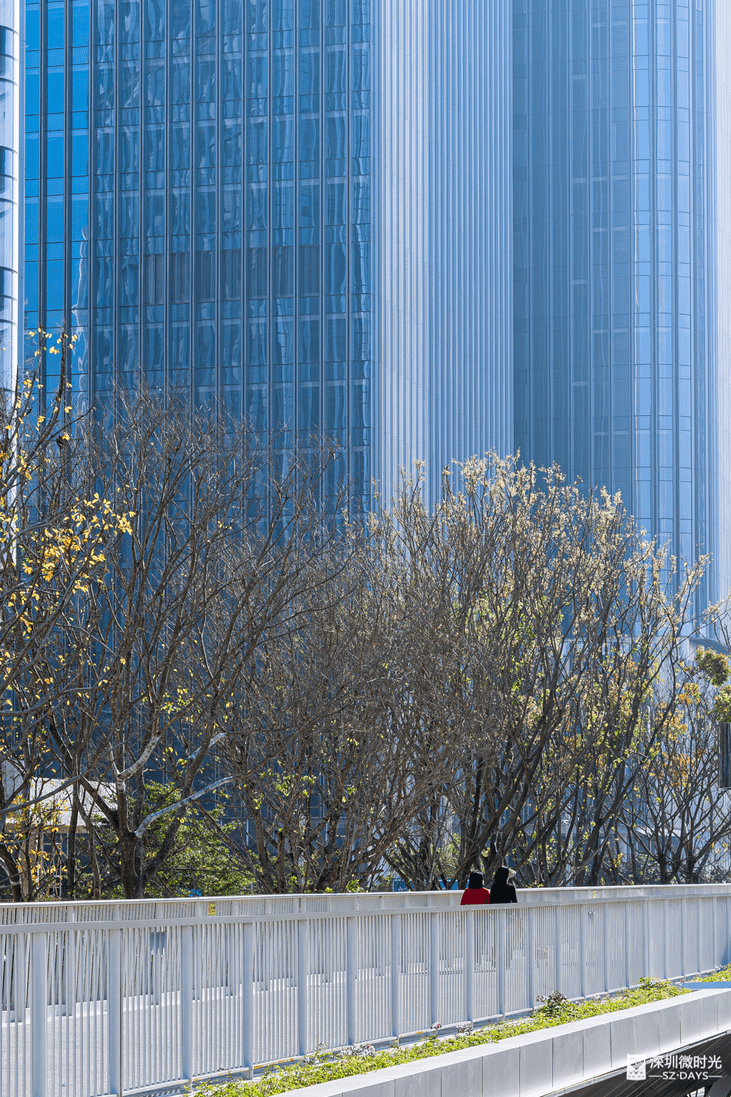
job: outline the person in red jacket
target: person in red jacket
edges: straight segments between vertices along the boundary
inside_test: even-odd
[[[470,873],[467,889],[463,893],[460,905],[486,905],[490,903],[490,894],[487,888],[484,887],[484,877],[482,873],[478,872]]]

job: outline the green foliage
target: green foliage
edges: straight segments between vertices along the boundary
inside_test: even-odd
[[[202,896],[225,895],[240,895],[250,892],[252,879],[237,859],[233,858],[229,847],[209,825],[192,809],[186,815],[177,836],[173,851],[156,874],[156,879],[145,887],[146,897],[163,897],[167,895],[184,895],[197,890]],[[224,833],[234,829],[235,825],[223,824]]]
[[[294,1065],[273,1069],[256,1083],[230,1081],[221,1085],[208,1084],[196,1090],[196,1097],[266,1097],[330,1081],[485,1044],[559,1025],[670,998],[687,992],[667,982],[643,978],[637,987],[613,998],[596,998],[573,1004],[557,991],[549,995],[531,1017],[445,1038],[438,1038],[435,1030],[425,1042],[402,1048],[397,1047],[378,1051],[370,1045],[364,1045],[331,1055],[321,1051]]]
[[[720,723],[731,723],[731,685],[727,684],[720,688],[714,701],[713,710],[715,719]]]
[[[224,808],[215,806],[208,814],[215,826],[209,824],[194,804],[186,808],[172,849],[160,868],[150,877],[145,878],[145,898],[163,898],[188,895],[195,893],[205,896],[246,894],[251,890],[252,879],[232,853],[224,837],[237,826],[224,822]],[[146,785],[146,801],[149,811],[159,811],[173,804],[179,797],[176,786],[151,782]],[[164,815],[149,828],[144,845],[154,851],[162,840],[169,817]],[[103,890],[103,898],[123,897],[122,885],[110,882]],[[98,835],[113,848],[114,837],[109,827],[99,827]]]
[[[696,650],[695,659],[699,668],[713,686],[724,686],[728,681],[730,672],[728,660],[724,655],[709,649],[700,649]]]
[[[538,1001],[544,1003],[540,1008],[540,1012],[547,1017],[552,1018],[556,1016],[561,1016],[570,1004],[569,999],[559,991],[555,991],[546,997],[539,996]]]
[[[726,982],[731,981],[731,963],[724,968],[720,969],[709,975],[703,975],[702,979],[697,980],[704,982]]]

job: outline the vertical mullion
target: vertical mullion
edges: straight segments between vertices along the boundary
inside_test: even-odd
[[[327,65],[325,25],[326,21],[326,6],[323,2],[320,6],[319,79],[319,109],[318,124],[320,143],[320,166],[318,183],[320,207],[319,220],[319,267],[320,341],[319,379],[321,424],[323,428],[325,421],[324,415],[326,378],[327,316],[326,273],[326,183],[325,156],[327,121],[326,116],[326,97]]]
[[[222,260],[222,189],[224,185],[221,154],[222,144],[221,128],[222,122],[221,77],[222,35],[222,14],[220,8],[223,0],[219,0],[219,4],[213,8],[214,52],[213,57],[215,64],[214,72],[215,88],[214,102],[216,116],[214,122],[214,175],[215,229],[213,259],[214,270],[213,275],[214,305],[213,314],[215,318],[214,335],[214,375],[212,379],[212,385],[214,392],[214,406],[218,415],[221,392],[221,361],[223,344],[223,281],[221,268]]]
[[[266,125],[267,133],[266,182],[267,234],[266,289],[267,311],[267,424],[269,440],[269,451],[273,453],[275,440],[273,434],[274,384],[273,377],[273,354],[274,342],[273,325],[275,321],[273,305],[273,216],[272,186],[273,164],[273,96],[272,92],[273,72],[273,37],[274,7],[271,3],[266,10],[267,26],[267,108]],[[271,503],[271,493],[268,501]]]
[[[346,302],[345,421],[345,451],[344,455],[346,484],[350,485],[351,459],[351,397],[352,375],[352,302],[353,273],[352,180],[352,104],[353,68],[352,64],[353,34],[352,30],[354,17],[353,0],[347,0],[346,8],[345,49],[346,140],[345,153],[345,197],[346,219],[345,231],[346,267],[346,283],[345,288]],[[349,486],[346,505],[348,516],[351,510],[350,501],[351,491]]]
[[[97,146],[95,117],[96,113],[94,101],[96,60],[95,51],[97,13],[95,4],[89,4],[89,31],[87,68],[88,86],[87,115],[88,154],[87,170],[88,178],[88,226],[87,327],[87,395],[90,406],[94,406],[96,401],[96,371],[92,365],[96,357],[96,312],[92,290],[95,266],[96,239],[96,186],[97,172],[95,168]]]
[[[118,294],[119,286],[118,220],[120,192],[119,179],[119,145],[118,136],[120,132],[119,82],[120,62],[119,36],[115,33],[113,46],[114,56],[114,98],[113,113],[114,123],[113,127],[114,135],[114,174],[112,194],[113,200],[111,255],[113,298],[111,302],[113,321],[112,358],[115,380],[119,382],[118,348],[119,330]],[[116,0],[115,7],[115,16],[120,1]]]
[[[241,382],[242,400],[242,423],[246,423],[248,415],[248,349],[250,288],[248,282],[249,263],[248,258],[249,253],[248,218],[249,183],[248,176],[249,62],[247,11],[246,6],[242,6],[241,97],[242,134],[241,139],[242,214],[242,240],[241,285],[242,289],[241,350],[242,374]]]
[[[47,330],[46,304],[47,256],[47,207],[48,193],[47,180],[48,150],[47,146],[48,136],[47,126],[48,36],[47,0],[39,0],[39,104],[38,123],[39,127],[38,234],[38,325],[41,330]],[[46,391],[46,353],[41,353],[38,359],[38,378],[44,387],[38,393],[38,409],[42,409]],[[39,338],[39,351],[41,348],[41,339]]]
[[[63,207],[64,241],[72,240],[71,231],[71,153],[72,149],[71,134],[72,107],[71,94],[72,53],[73,15],[73,5],[67,0],[64,4],[64,73],[63,138],[64,160],[63,189],[62,195]],[[71,329],[71,276],[72,266],[66,243],[63,250],[63,291],[62,304],[63,326],[69,333]]]
[[[172,185],[172,173],[170,163],[171,144],[170,137],[171,106],[170,99],[170,77],[169,56],[171,39],[169,33],[168,5],[163,3],[163,20],[162,81],[164,102],[162,112],[163,120],[163,142],[164,158],[163,177],[164,227],[162,259],[163,315],[163,401],[167,402],[170,396],[171,374],[169,357],[171,344],[171,335],[170,312],[171,305],[170,254],[170,217]]]
[[[293,335],[293,419],[295,455],[299,453],[300,370],[299,355],[299,331],[300,319],[299,296],[299,268],[298,257],[300,177],[299,172],[299,68],[300,61],[299,46],[299,5],[293,4],[292,116],[293,138],[293,227],[292,251]]]
[[[190,85],[189,177],[188,189],[190,197],[190,244],[189,277],[189,316],[188,320],[190,356],[189,375],[189,409],[192,415],[194,406],[195,390],[195,372],[197,356],[197,341],[196,336],[198,327],[194,320],[196,304],[195,281],[196,272],[195,268],[197,219],[196,204],[197,192],[194,176],[195,148],[197,113],[195,109],[195,55],[194,51],[195,13],[194,0],[188,0],[190,16]],[[170,0],[171,8],[180,0]]]
[[[47,125],[47,89],[48,73],[47,0],[39,0],[39,183],[38,187],[39,201],[39,215],[38,295],[38,322],[41,329],[46,330],[46,309],[47,203],[48,194],[47,181],[48,152],[47,145],[48,136]],[[45,371],[46,355],[42,354],[39,359],[40,369],[40,379],[45,386]]]
[[[150,200],[145,183],[144,163],[146,138],[145,111],[147,80],[147,71],[144,28],[144,6],[141,2],[138,6],[139,16],[139,85],[138,130],[138,185],[139,189],[138,212],[138,303],[139,312],[138,335],[138,378],[140,382],[146,375],[144,338],[147,327],[146,269],[148,256],[144,244],[151,245],[153,238],[148,241],[145,229],[147,208]],[[149,264],[153,271],[153,286],[157,277],[157,261],[155,257]],[[156,256],[158,252],[150,251],[151,255]]]

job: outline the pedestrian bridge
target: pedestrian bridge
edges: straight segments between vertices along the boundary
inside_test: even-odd
[[[470,1020],[477,1024],[531,1010],[539,996],[558,990],[571,999],[621,990],[645,976],[679,979],[731,962],[731,884],[690,886],[531,890],[520,892],[518,907],[459,908],[459,892],[305,896],[0,906],[0,1094],[4,1097],[95,1097],[181,1091],[190,1079],[248,1075],[260,1066],[300,1056],[323,1044],[333,1048],[355,1043],[387,1041]]]

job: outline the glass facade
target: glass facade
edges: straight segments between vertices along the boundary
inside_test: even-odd
[[[0,0],[0,153],[0,386],[11,390],[17,373],[20,352],[18,303],[21,290],[22,271],[21,248],[23,225],[20,213],[22,158],[21,84],[22,80],[22,25],[20,0]]]
[[[324,436],[345,447],[329,487],[351,478],[355,510],[368,508],[373,476],[388,494],[400,467],[421,456],[436,467],[499,443],[498,432],[510,433],[509,144],[509,0],[499,0],[488,18],[477,0],[101,0],[27,0],[25,329],[65,327],[77,335],[73,376],[77,401],[104,404],[115,380],[125,384],[138,376],[188,392],[194,406],[216,399],[236,415],[246,416],[283,456]],[[505,154],[496,165],[499,188],[484,165],[465,186],[475,139],[484,150],[497,134]],[[447,285],[464,288],[501,328],[495,351],[481,311],[440,304]],[[495,277],[470,292],[476,270],[489,268],[488,248],[496,248]],[[441,429],[445,390],[454,429]],[[442,168],[449,141],[451,160],[446,178]],[[500,353],[500,385],[493,378]]]
[[[640,525],[687,561],[709,551],[718,555],[717,482],[714,197],[714,5],[708,0],[514,0],[514,142],[515,440],[523,455],[542,463],[558,462],[570,477],[619,492]],[[718,571],[715,558],[701,600],[716,594]]]
[[[234,415],[248,415],[257,431],[269,436],[282,455],[322,434],[347,447],[348,472],[359,486],[354,505],[365,506],[370,479],[371,243],[370,54],[368,0],[167,0],[30,0],[27,4],[26,328],[65,326],[79,336],[73,382],[82,399],[103,403],[115,380],[125,383],[142,374],[153,387],[168,383],[189,392],[195,405],[217,397]]]

